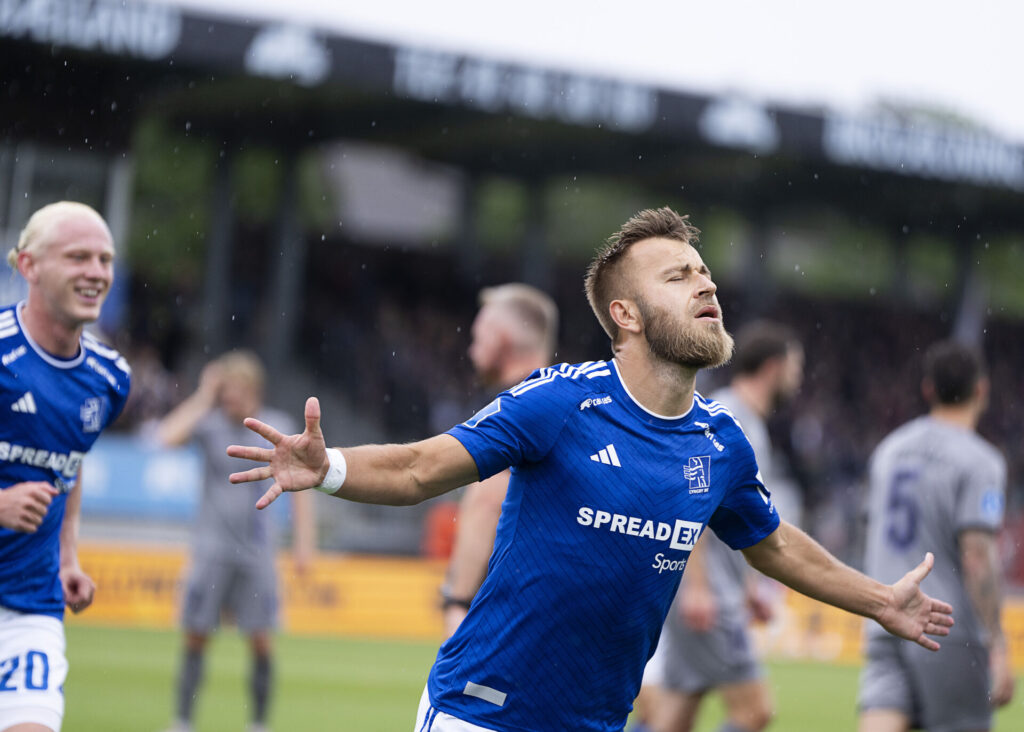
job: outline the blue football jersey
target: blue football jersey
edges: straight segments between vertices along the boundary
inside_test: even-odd
[[[59,579],[59,537],[68,493],[76,484],[82,459],[104,428],[120,414],[130,388],[130,370],[123,357],[88,334],[83,335],[78,355],[71,359],[56,358],[37,345],[21,325],[19,305],[0,310],[0,452],[0,490],[24,481],[42,481],[54,485],[61,493],[54,498],[40,527],[33,533],[21,533],[0,527],[0,606],[17,611],[62,617],[64,608],[63,592]]]
[[[613,360],[545,368],[501,395],[468,421],[450,430],[475,459],[482,480],[511,465],[511,476],[485,581],[456,633],[442,645],[427,684],[432,706],[467,721],[495,730],[622,730],[640,685],[643,669],[654,649],[688,557],[703,528],[708,525],[734,549],[749,547],[774,531],[780,520],[762,483],[751,446],[729,410],[696,394],[687,414],[669,419],[646,410],[627,392]]]

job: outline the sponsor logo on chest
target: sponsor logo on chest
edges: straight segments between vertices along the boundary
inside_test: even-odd
[[[0,461],[51,470],[55,473],[66,478],[74,478],[79,470],[84,453],[77,451],[71,451],[67,453],[52,451],[43,448],[12,443],[5,441],[0,441]]]
[[[587,506],[581,506],[578,511],[576,521],[581,526],[626,536],[649,539],[660,542],[666,542],[670,550],[692,551],[703,528],[703,523],[676,519],[671,523],[605,511]],[[659,574],[665,571],[681,571],[685,566],[686,558],[668,559],[662,551],[654,557],[653,569],[657,569]]]

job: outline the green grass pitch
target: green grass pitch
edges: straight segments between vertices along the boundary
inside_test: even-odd
[[[296,730],[329,730],[369,732],[410,732],[427,672],[436,652],[436,644],[366,639],[278,636],[276,663],[277,689],[269,722],[276,732]],[[65,687],[67,704],[64,732],[158,732],[171,721],[174,679],[180,655],[180,636],[175,632],[131,630],[74,625],[67,628],[70,675]],[[771,729],[789,732],[854,731],[857,668],[798,662],[770,663],[770,682],[776,697],[778,716]],[[248,649],[233,629],[218,634],[211,643],[206,666],[206,679],[197,705],[196,728],[198,732],[242,731],[248,719],[247,700]],[[1018,698],[997,716],[996,732],[1024,730],[1024,689],[1018,688]],[[720,703],[710,699],[697,732],[712,732],[721,718]]]

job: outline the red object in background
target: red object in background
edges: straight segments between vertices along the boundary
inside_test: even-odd
[[[1007,514],[1004,526],[999,536],[999,546],[1005,574],[1004,578],[1009,586],[1008,590],[1019,592],[1024,588],[1024,513]]]
[[[424,530],[421,545],[421,554],[426,557],[434,559],[449,559],[454,543],[458,509],[458,503],[454,501],[441,501],[432,507],[427,514],[424,524]]]

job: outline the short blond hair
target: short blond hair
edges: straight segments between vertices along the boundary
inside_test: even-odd
[[[20,233],[17,244],[7,253],[7,261],[12,268],[17,269],[18,255],[22,252],[39,253],[52,239],[51,229],[58,223],[73,215],[84,215],[93,217],[103,225],[109,233],[109,228],[101,215],[93,208],[83,203],[70,201],[60,201],[43,206],[33,213]]]
[[[265,369],[261,360],[254,352],[243,349],[228,351],[218,358],[216,362],[224,378],[230,380],[241,380],[246,381],[262,394],[266,377]]]
[[[609,305],[614,300],[633,296],[627,290],[627,278],[622,276],[621,264],[630,247],[640,241],[656,238],[675,240],[695,247],[701,231],[691,224],[688,216],[679,214],[667,206],[656,209],[645,209],[634,215],[598,250],[588,268],[585,278],[585,290],[588,301],[602,327],[613,341],[617,337],[618,328],[609,312]]]
[[[526,345],[541,351],[550,360],[556,349],[559,312],[557,306],[552,298],[537,288],[523,283],[508,283],[502,285],[485,288],[480,292],[479,299],[480,306],[494,306],[504,308],[511,313],[521,331],[526,337]]]

